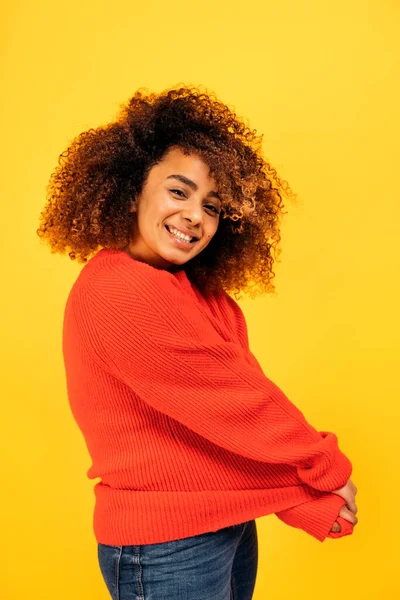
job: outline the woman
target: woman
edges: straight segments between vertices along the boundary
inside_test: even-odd
[[[231,294],[246,292],[252,296],[273,290],[273,249],[280,240],[279,229],[283,195],[292,196],[290,188],[261,156],[261,138],[213,95],[192,87],[177,87],[156,95],[140,89],[122,108],[116,122],[80,134],[63,155],[49,183],[48,200],[38,232],[54,252],[69,253],[70,258],[85,264],[70,292],[64,313],[63,348],[69,404],[85,439],[92,461],[87,477],[102,479],[95,487],[94,527],[101,571],[112,598],[240,599],[249,600],[254,591],[258,556],[255,518],[274,513],[287,524],[302,529],[319,540],[348,535],[357,522],[354,485],[351,481],[352,464],[338,447],[336,434],[316,431],[283,392],[266,376],[249,348],[244,315]]]

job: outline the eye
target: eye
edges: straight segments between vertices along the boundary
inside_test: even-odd
[[[177,195],[181,198],[186,198],[186,197],[185,193],[181,190],[177,189],[171,189],[170,192]],[[205,207],[213,212],[218,216],[220,211],[213,205],[205,205]]]
[[[182,190],[174,189],[173,189],[169,191],[171,191],[171,192],[180,195],[178,194],[182,194],[183,195],[179,197],[186,197]]]
[[[207,205],[206,208],[210,209],[215,212],[214,213],[218,215],[219,213],[218,209],[213,205]]]

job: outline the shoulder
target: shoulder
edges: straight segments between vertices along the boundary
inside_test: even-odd
[[[116,295],[126,295],[139,298],[151,294],[159,294],[172,286],[174,282],[174,277],[166,271],[162,271],[142,262],[133,259],[123,251],[112,249],[102,249],[84,266],[74,285],[76,293],[80,296],[96,294],[112,298]]]
[[[236,301],[225,291],[218,293],[218,302],[222,313],[225,320],[229,326],[233,328],[242,345],[248,348],[248,333],[246,320],[243,312],[237,301]]]
[[[71,300],[75,306],[84,311],[88,318],[98,316],[109,316],[119,311],[129,315],[135,314],[150,315],[173,313],[179,310],[186,311],[191,310],[183,281],[184,277],[177,277],[168,271],[155,268],[148,264],[133,259],[124,252],[117,250],[103,249],[92,258],[83,268],[71,291]]]
[[[242,310],[237,301],[236,301],[223,289],[217,296],[219,302],[232,317],[240,321],[245,320],[244,314]]]

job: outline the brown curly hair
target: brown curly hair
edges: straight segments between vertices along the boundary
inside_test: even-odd
[[[171,147],[178,146],[185,152],[197,153],[210,168],[210,175],[217,183],[222,205],[218,229],[206,248],[183,266],[189,278],[206,293],[222,288],[238,297],[245,292],[253,298],[260,293],[275,292],[272,266],[281,251],[277,246],[280,240],[280,218],[283,213],[282,195],[292,199],[296,197],[286,182],[279,179],[276,170],[262,158],[262,135],[257,135],[231,108],[219,101],[213,93],[194,86],[180,85],[156,94],[141,87],[120,110],[115,121],[81,133],[59,157],[57,166],[47,186],[47,203],[40,215],[40,226],[36,233],[49,244],[52,253],[68,254],[71,259],[83,264],[101,248],[123,249],[129,242],[133,213],[129,212],[131,200],[139,194],[152,167],[161,160]]]

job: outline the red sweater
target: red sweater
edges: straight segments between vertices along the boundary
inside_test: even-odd
[[[94,532],[97,542],[112,545],[129,545],[159,543],[211,531],[273,513],[289,525],[302,529],[320,541],[352,533],[352,525],[340,517],[342,532],[335,534],[329,532],[345,501],[331,491],[344,486],[352,473],[352,464],[340,450],[334,433],[316,431],[278,387],[266,376],[249,348],[246,324],[241,308],[226,292],[205,296],[189,281],[184,270],[169,272],[136,260],[120,250],[102,249],[84,266],[72,288],[65,307],[63,334],[63,351],[68,397],[73,415],[84,437],[92,463],[87,473],[88,478],[102,478],[95,486]]]

